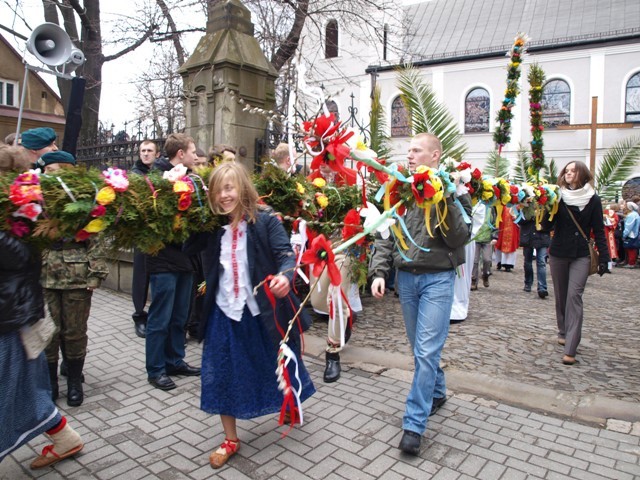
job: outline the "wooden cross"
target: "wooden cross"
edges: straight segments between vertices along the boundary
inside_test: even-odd
[[[626,128],[631,128],[635,125],[632,123],[597,123],[597,118],[598,96],[592,97],[591,119],[591,123],[585,124],[559,125],[558,124],[557,129],[564,130],[573,130],[590,129],[590,164],[589,166],[591,174],[595,176],[596,143],[596,135],[597,129]]]

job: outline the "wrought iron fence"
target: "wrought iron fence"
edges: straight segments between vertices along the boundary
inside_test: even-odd
[[[261,164],[268,159],[271,151],[281,142],[288,143],[288,135],[285,127],[270,122],[265,132],[264,138],[256,140],[256,156],[258,169]],[[365,143],[369,142],[371,136],[369,123],[365,123],[362,119],[358,119],[358,109],[355,105],[355,95],[351,92],[350,99],[350,106],[346,109],[349,115],[346,119],[342,121],[342,126],[351,128],[364,138]],[[294,140],[294,148],[300,155],[297,161],[298,165],[301,165],[304,172],[308,172],[308,167],[312,160],[311,155],[307,151],[303,141],[304,135],[300,132],[295,132],[293,136]],[[296,109],[294,117],[296,125],[300,125],[309,119],[305,113]],[[355,168],[355,162],[351,159],[347,164],[348,167]]]

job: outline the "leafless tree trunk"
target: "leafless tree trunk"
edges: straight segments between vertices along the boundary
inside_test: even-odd
[[[75,45],[84,52],[86,59],[85,64],[77,70],[76,75],[86,78],[86,88],[82,113],[83,121],[80,137],[80,141],[92,141],[97,137],[102,81],[102,68],[104,63],[118,58],[134,50],[148,39],[158,26],[151,22],[143,33],[138,38],[116,53],[108,56],[104,56],[99,0],[69,0],[42,0],[45,18],[46,21],[60,25],[58,10],[63,19],[62,26],[69,35]],[[60,79],[58,82],[65,109],[68,104],[70,90],[69,81]],[[80,33],[79,35],[76,26],[77,19],[80,23]]]

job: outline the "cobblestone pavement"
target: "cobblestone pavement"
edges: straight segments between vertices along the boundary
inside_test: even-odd
[[[134,336],[129,297],[100,289],[94,296],[90,322],[90,343],[85,372],[85,402],[81,407],[68,408],[63,398],[57,403],[83,437],[86,446],[81,454],[42,471],[29,471],[28,464],[45,443],[44,436],[34,440],[0,463],[0,479],[99,479],[103,480],[174,479],[373,479],[500,480],[523,479],[630,480],[640,478],[640,424],[611,419],[602,425],[580,423],[539,410],[517,408],[499,399],[451,391],[447,404],[430,420],[419,457],[408,457],[398,451],[402,414],[412,372],[395,368],[383,369],[379,374],[346,365],[339,383],[322,383],[323,361],[317,354],[305,358],[318,392],[305,405],[305,423],[281,438],[287,428],[278,426],[275,415],[239,422],[240,452],[222,469],[214,472],[208,464],[208,455],[224,439],[218,418],[199,411],[199,378],[178,377],[178,389],[165,393],[149,386],[144,370],[144,341]],[[640,271],[615,271],[613,275],[591,279],[585,297],[588,305],[583,343],[579,352],[580,365],[570,368],[559,365],[561,351],[555,343],[552,302],[521,292],[521,272],[496,272],[491,278],[491,287],[473,293],[469,320],[452,328],[445,358],[448,370],[462,369],[560,389],[579,389],[638,401],[638,361],[634,341],[639,335],[631,297],[637,295],[636,282]],[[380,303],[366,297],[364,307],[352,345],[375,346],[378,351],[407,353],[397,301],[393,295]],[[186,361],[197,366],[201,360],[201,346],[189,341]],[[310,336],[308,344],[322,345],[321,338]],[[67,391],[63,378],[60,391]],[[314,327],[323,336],[321,324]]]
[[[561,364],[562,347],[558,345],[552,281],[548,274],[549,298],[541,300],[535,290],[530,293],[523,292],[524,276],[522,265],[510,272],[494,271],[490,278],[490,288],[480,285],[478,291],[471,292],[469,313],[466,321],[451,326],[449,336],[443,352],[443,362],[448,368],[474,373],[480,373],[561,391],[600,395],[640,403],[640,317],[639,302],[640,270],[614,268],[612,274],[589,277],[584,295],[584,320],[582,338],[577,357],[579,363],[571,367]],[[349,345],[371,347],[397,353],[410,354],[398,299],[390,291],[381,301],[363,294],[363,311],[359,316]],[[320,336],[326,335],[326,323],[316,322],[311,331]]]

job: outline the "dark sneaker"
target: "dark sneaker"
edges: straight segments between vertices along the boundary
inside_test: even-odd
[[[405,430],[399,445],[399,449],[405,453],[410,455],[417,456],[420,451],[421,435],[413,431]]]
[[[538,292],[538,296],[542,299],[544,299],[549,295],[547,290],[539,290]]]
[[[432,407],[429,416],[431,416],[435,414],[446,402],[448,397],[444,396],[446,397],[434,397],[432,403]]]

